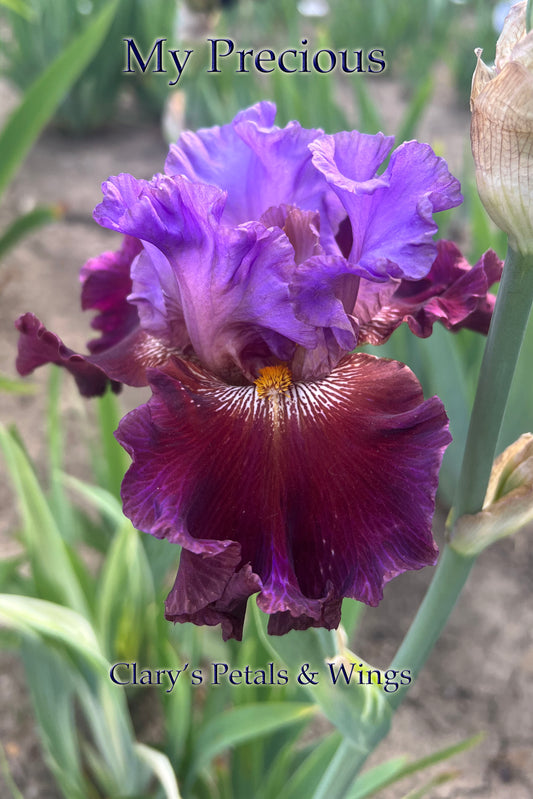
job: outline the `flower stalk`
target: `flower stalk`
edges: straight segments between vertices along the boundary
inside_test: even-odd
[[[452,513],[454,521],[464,514],[478,512],[482,507],[509,392],[533,300],[533,256],[520,255],[509,248],[492,321],[487,340],[469,429],[456,500]],[[407,690],[415,681],[443,630],[477,558],[460,555],[447,545],[443,551],[431,584],[411,626],[390,666],[394,669],[410,668],[411,683],[392,694],[387,694],[387,699],[394,712],[405,698]],[[346,741],[342,743],[319,785],[312,799],[340,799],[357,776],[368,756],[388,732],[388,726],[377,725],[370,733],[366,750],[356,749]]]
[[[489,478],[499,433],[511,383],[526,328],[533,299],[533,255],[520,255],[509,248],[493,317],[486,344],[470,425],[456,500],[453,511],[453,521],[466,513],[477,513],[482,507]]]
[[[509,248],[493,317],[484,353],[459,482],[456,501],[452,513],[452,523],[464,514],[478,512],[482,507],[512,379],[526,328],[533,299],[533,257],[519,254]],[[463,557],[446,546],[441,558],[431,585],[412,625],[392,663],[394,669],[400,664],[410,667],[413,679],[419,673],[446,623],[475,561],[475,557]],[[406,693],[404,688],[389,698],[392,705],[397,708]]]

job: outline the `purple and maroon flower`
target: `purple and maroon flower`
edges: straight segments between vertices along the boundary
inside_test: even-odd
[[[377,605],[386,582],[399,573],[434,563],[438,553],[430,531],[439,467],[450,438],[444,408],[437,396],[425,401],[417,379],[404,364],[352,351],[361,343],[381,344],[405,320],[416,335],[427,336],[437,320],[453,331],[465,326],[485,332],[493,309],[488,287],[501,275],[501,263],[491,251],[471,268],[451,241],[435,243],[433,213],[461,203],[459,184],[428,145],[408,141],[392,152],[392,138],[349,132],[329,135],[291,123],[284,128],[274,126],[274,105],[263,102],[238,114],[231,124],[184,134],[171,149],[163,173],[146,182],[125,174],[108,179],[94,217],[101,225],[124,234],[123,248],[90,261],[82,271],[82,305],[99,311],[93,325],[103,335],[89,344],[90,355],[74,354],[30,313],[21,317],[18,367],[23,375],[44,362],[60,363],[73,373],[83,394],[100,394],[107,382],[151,385],[152,399],[123,418],[116,435],[133,460],[123,484],[124,511],[139,529],[181,545],[179,571],[165,606],[168,620],[222,626],[223,637],[241,638],[247,600],[254,593],[260,608],[270,615],[269,632],[276,634],[312,626],[337,627],[344,596]]]

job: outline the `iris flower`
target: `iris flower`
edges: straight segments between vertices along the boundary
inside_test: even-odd
[[[92,259],[82,270],[82,306],[99,311],[93,324],[102,336],[89,343],[90,356],[72,352],[32,314],[21,316],[18,367],[23,375],[45,362],[59,363],[71,371],[84,395],[101,393],[107,384],[151,385],[151,399],[124,417],[115,435],[133,459],[122,488],[124,511],[137,528],[182,546],[177,577],[165,604],[168,620],[221,626],[224,638],[241,638],[247,599],[254,593],[274,635],[312,626],[337,627],[344,596],[377,606],[386,582],[402,572],[434,563],[438,552],[430,532],[439,467],[450,438],[445,410],[437,396],[425,401],[418,380],[405,365],[355,350],[360,344],[381,344],[405,320],[416,335],[428,336],[437,320],[450,329],[487,330],[493,302],[486,290],[501,274],[501,262],[490,251],[472,268],[452,243],[432,240],[437,228],[431,214],[460,204],[460,185],[428,145],[408,141],[392,152],[393,138],[352,131],[329,135],[291,123],[284,128],[274,126],[275,107],[266,101],[239,113],[229,125],[185,133],[170,149],[163,173],[146,182],[122,173],[103,184],[104,200],[94,211],[97,223],[125,235],[121,250]]]

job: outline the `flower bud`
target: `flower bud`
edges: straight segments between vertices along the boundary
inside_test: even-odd
[[[481,59],[481,50],[476,51],[478,62],[473,76],[470,106],[472,112],[471,142],[476,171],[477,188],[485,208],[498,227],[508,234],[510,247],[521,253],[533,253],[533,31],[527,33],[525,21],[526,1],[514,5],[507,17],[497,44],[494,68],[487,67]]]
[[[473,515],[463,515],[457,522],[451,534],[451,547],[460,554],[466,556],[475,556],[492,543],[517,531],[533,521],[533,434],[526,433],[510,446],[494,461],[482,511]]]

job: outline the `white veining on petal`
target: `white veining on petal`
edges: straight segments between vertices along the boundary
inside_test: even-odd
[[[195,372],[199,382],[197,390],[198,395],[217,400],[213,405],[213,412],[241,416],[245,421],[260,420],[269,421],[273,429],[282,431],[286,423],[293,422],[301,426],[312,421],[318,417],[324,417],[345,403],[354,380],[358,377],[359,371],[357,363],[345,361],[326,377],[315,381],[293,383],[286,389],[263,397],[259,394],[255,385],[235,386],[225,384],[217,380],[215,386],[212,378],[207,376],[199,367],[189,362],[187,367]]]
[[[159,339],[147,333],[137,346],[136,357],[140,361],[147,367],[155,367],[164,363],[173,355],[180,355],[180,351],[167,346]]]

